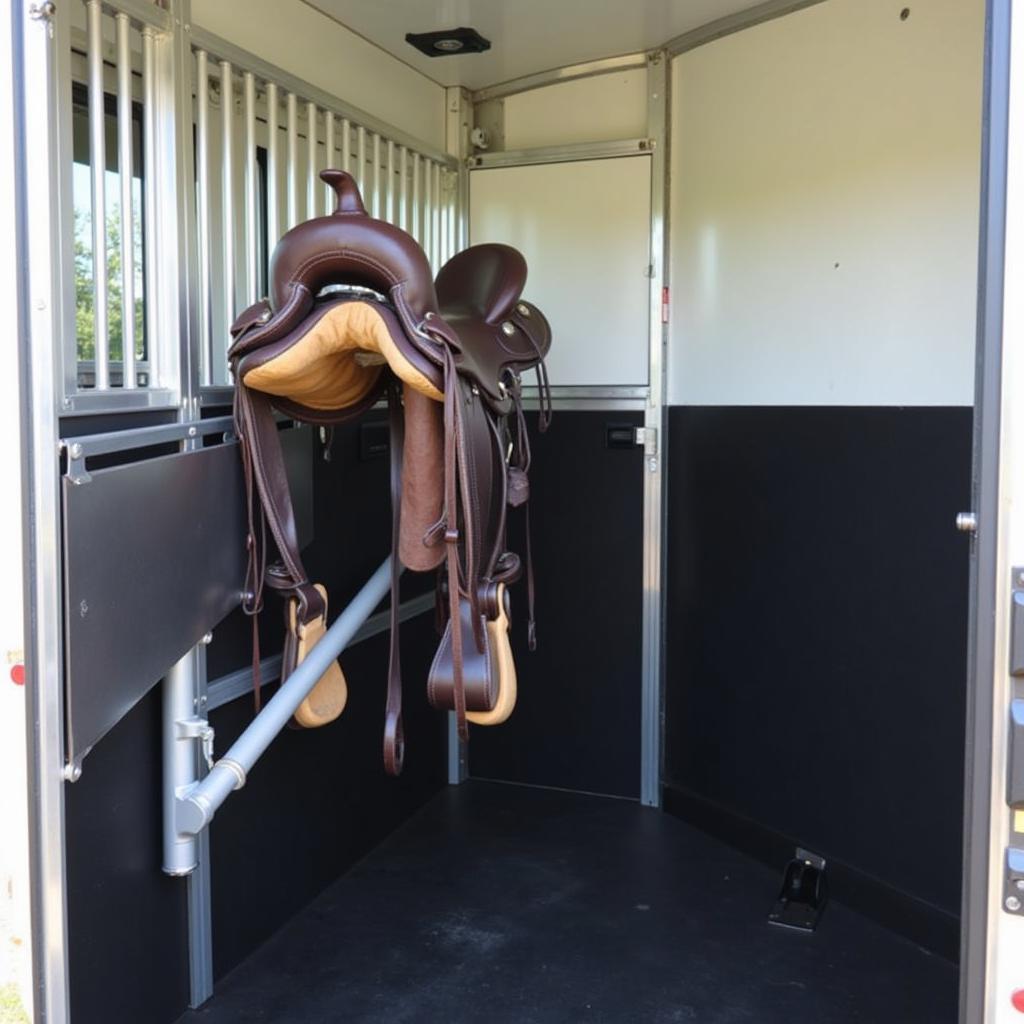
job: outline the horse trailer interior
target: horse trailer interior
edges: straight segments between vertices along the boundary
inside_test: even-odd
[[[0,1021],[55,1024],[387,1021],[1008,1024],[1024,1015],[1024,567],[1024,302],[1023,25],[1002,0],[10,0],[0,32],[0,235],[16,341],[0,385],[7,581],[0,618],[9,677],[0,683]]]

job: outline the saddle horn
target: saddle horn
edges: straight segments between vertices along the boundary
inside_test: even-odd
[[[337,200],[334,215],[355,214],[368,215],[364,205],[357,185],[352,175],[347,172],[337,169],[325,169],[320,172],[320,179],[334,190]]]

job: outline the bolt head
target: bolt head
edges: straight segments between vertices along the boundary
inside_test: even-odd
[[[69,454],[72,459],[78,459],[82,457],[83,453],[83,448],[81,444],[76,442],[71,445],[69,449]]]
[[[512,336],[515,332],[515,326],[510,321],[506,321],[502,323],[501,328],[503,332],[506,336]]]
[[[1007,897],[1004,905],[1007,910],[1014,913],[1020,910],[1022,905],[1020,899],[1016,896],[1010,895],[1012,896]]]

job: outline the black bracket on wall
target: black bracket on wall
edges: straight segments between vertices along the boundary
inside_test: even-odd
[[[804,931],[814,931],[827,904],[827,885],[825,871],[825,858],[798,847],[795,858],[787,865],[778,899],[769,915],[769,923]]]

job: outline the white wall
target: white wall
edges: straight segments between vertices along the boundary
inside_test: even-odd
[[[918,0],[905,22],[893,0],[828,0],[821,4],[705,45],[674,60],[671,231],[672,318],[669,369],[670,402],[690,404],[969,405],[972,401],[979,182],[983,0]]]
[[[192,21],[283,69],[438,148],[444,150],[444,88],[300,0],[192,0]]]
[[[505,148],[509,150],[641,137],[647,134],[646,91],[646,68],[640,68],[550,85],[507,97],[503,100]]]
[[[470,176],[470,231],[472,243],[495,241],[515,246],[526,256],[530,275],[524,295],[544,312],[552,326],[553,343],[547,363],[551,384],[561,386],[645,385],[648,380],[648,342],[650,178],[650,159],[647,155],[566,163],[474,170]]]

